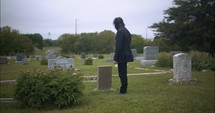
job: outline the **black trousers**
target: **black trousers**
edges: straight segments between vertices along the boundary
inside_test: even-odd
[[[120,93],[126,93],[127,91],[128,82],[127,77],[127,62],[125,63],[118,63],[118,69],[119,77],[121,82]]]

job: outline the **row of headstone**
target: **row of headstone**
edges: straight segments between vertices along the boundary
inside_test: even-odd
[[[176,83],[189,83],[194,81],[196,79],[192,79],[191,57],[186,53],[178,53],[173,56],[173,79],[170,79],[169,81],[171,84]],[[98,66],[97,79],[97,90],[107,90],[111,89],[112,85],[112,66],[100,66],[99,68]],[[155,58],[154,55],[153,57]]]
[[[0,56],[0,64],[8,64],[8,58],[9,60],[14,59],[16,60],[16,63],[23,64],[27,64],[28,60],[29,61],[26,55],[27,54],[21,53],[17,53],[15,57],[15,58],[12,57],[14,56]],[[41,61],[42,60],[42,56],[40,55],[35,55],[35,60],[40,60]]]
[[[81,60],[82,59],[85,59],[89,56],[85,53],[83,51],[80,55]],[[97,54],[93,54],[93,58],[91,59],[98,59],[98,55]]]
[[[191,59],[190,55],[186,53],[182,53],[181,51],[174,51],[172,52],[173,58],[173,79],[170,79],[169,82],[172,83],[184,83],[182,82],[189,83],[195,81],[195,79],[192,79],[192,68]],[[154,65],[157,61],[157,59],[156,58],[159,52],[159,48],[156,46],[147,46],[145,47],[144,48],[144,60],[140,60],[142,61],[140,63],[145,66],[150,66]]]
[[[113,52],[111,53],[110,54],[111,58],[105,60],[108,62],[113,62],[114,56],[115,53]],[[137,57],[137,50],[135,49],[131,49],[132,54],[134,58]]]

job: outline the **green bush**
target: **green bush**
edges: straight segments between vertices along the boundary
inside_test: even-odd
[[[99,59],[103,59],[104,57],[103,53],[102,55],[101,53],[98,57]]]
[[[65,71],[58,69],[49,71],[45,70],[41,70],[39,71],[35,70],[32,72],[21,72],[20,76],[17,80],[17,82],[15,92],[15,100],[21,105],[19,106],[24,106],[34,108],[41,108],[46,106],[47,105],[55,105],[59,107],[59,108],[68,106],[77,105],[81,100],[82,95],[83,97],[82,89],[83,91],[84,86],[80,77],[81,74],[78,70],[77,72],[73,69],[67,70]]]
[[[215,69],[215,59],[210,56],[209,55],[208,53],[195,51],[191,51],[190,54],[191,54],[192,64],[192,69],[196,70],[200,70],[198,71],[205,69],[210,69],[214,71]]]
[[[41,65],[48,65],[48,60],[44,57],[42,57],[42,60],[40,62]]]
[[[93,63],[93,59],[92,58],[88,58],[86,59],[85,60],[85,65],[92,65]]]
[[[193,70],[197,70],[199,71],[205,69],[209,69],[213,71],[215,71],[215,59],[209,56],[209,54],[207,53],[195,51],[191,51],[190,53],[192,62],[192,68]],[[162,52],[158,54],[157,58],[158,62],[157,60],[156,66],[161,67],[166,67],[173,68],[173,55],[170,53]]]
[[[168,67],[173,68],[173,55],[170,53],[164,52],[162,52],[158,54],[157,59],[159,61],[156,62],[156,66],[161,67]]]

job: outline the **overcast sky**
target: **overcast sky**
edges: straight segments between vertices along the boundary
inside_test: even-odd
[[[162,12],[172,6],[172,0],[1,0],[1,27],[5,26],[9,26],[20,31],[20,33],[39,33],[45,38],[57,39],[61,34],[68,33],[75,34],[75,20],[77,20],[77,33],[90,32],[100,32],[106,30],[110,30],[116,32],[113,25],[113,19],[116,17],[122,17],[126,26],[132,34],[137,34],[141,35],[145,38],[153,38],[154,36],[152,30],[147,27],[152,25],[154,22],[158,22],[162,20],[164,16]]]

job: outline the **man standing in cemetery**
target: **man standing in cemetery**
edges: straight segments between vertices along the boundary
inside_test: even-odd
[[[117,64],[118,64],[118,71],[121,82],[120,93],[123,94],[127,93],[128,80],[127,79],[127,62],[132,62],[133,60],[133,56],[131,50],[131,38],[132,36],[125,26],[125,25],[122,18],[120,17],[116,17],[118,18],[115,18],[113,23],[117,31],[116,36],[116,43],[115,48],[114,63]]]

